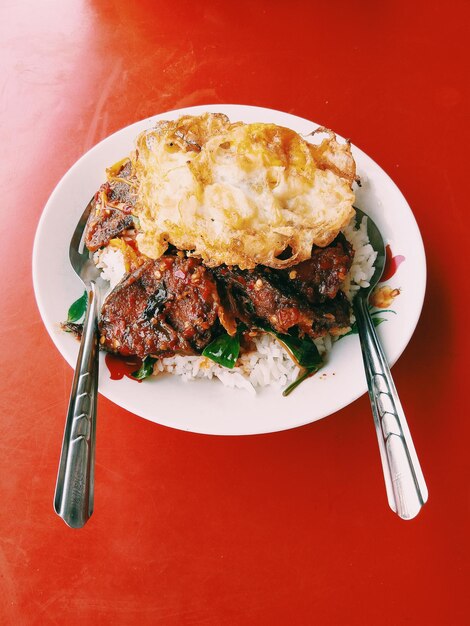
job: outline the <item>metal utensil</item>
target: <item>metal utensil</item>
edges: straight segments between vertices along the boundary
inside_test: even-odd
[[[87,220],[93,205],[93,198],[87,206],[76,227],[70,243],[69,256],[73,268],[84,283],[87,293],[87,307],[79,351],[72,386],[63,440],[54,499],[54,510],[71,528],[82,528],[93,513],[94,487],[94,471],[98,369],[97,321],[99,309],[100,287],[97,283],[99,273],[82,241]]]
[[[361,288],[354,299],[353,306],[359,334],[369,393],[381,457],[389,505],[402,519],[413,519],[428,499],[428,492],[404,413],[390,371],[389,367],[369,312],[368,301],[370,295],[382,276],[386,260],[385,245],[377,225],[363,212],[356,208],[356,220],[359,222],[367,216],[367,230],[370,242],[377,254],[374,273],[367,288]]]

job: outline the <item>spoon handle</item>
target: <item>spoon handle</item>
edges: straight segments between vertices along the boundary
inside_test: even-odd
[[[79,352],[73,381],[65,427],[54,501],[54,507],[57,514],[72,528],[82,528],[93,512],[94,488],[94,470],[98,373],[98,349],[96,328],[98,311],[98,300],[95,286],[92,281],[88,294],[88,303]]]
[[[355,297],[354,305],[369,393],[381,457],[389,505],[402,519],[413,519],[428,499],[428,492],[404,413],[390,371],[389,367],[369,312],[367,297]]]

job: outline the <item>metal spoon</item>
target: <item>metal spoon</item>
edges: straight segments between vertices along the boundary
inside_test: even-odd
[[[369,393],[379,446],[389,505],[403,519],[413,519],[428,499],[428,492],[404,413],[390,371],[389,367],[370,315],[368,304],[369,296],[379,281],[384,271],[386,257],[384,241],[376,225],[368,215],[356,208],[356,219],[359,224],[367,216],[367,230],[370,243],[378,255],[374,265],[375,271],[370,281],[369,287],[360,289],[353,302],[353,307],[356,318]]]

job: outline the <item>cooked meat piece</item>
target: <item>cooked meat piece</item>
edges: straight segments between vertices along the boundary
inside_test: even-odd
[[[311,258],[282,272],[285,279],[289,281],[292,288],[310,303],[319,303],[335,297],[351,266],[354,256],[354,251],[351,245],[341,233],[329,246],[322,248],[313,245]]]
[[[132,215],[124,213],[122,210],[105,205],[100,202],[96,201],[94,209],[90,215],[87,225],[85,235],[85,244],[90,251],[93,252],[109,244],[110,240],[116,237],[126,230],[134,227],[133,219]],[[109,186],[107,182],[105,186]]]
[[[108,171],[109,180],[101,186],[95,197],[94,207],[89,217],[85,233],[85,244],[89,250],[93,252],[109,244],[110,240],[120,235],[125,231],[134,227],[134,222],[131,212],[136,199],[130,179],[131,173],[131,161],[127,161],[115,171]]]
[[[350,329],[350,325],[351,305],[343,292],[339,290],[334,298],[329,299],[322,303],[310,305],[314,316],[311,336],[315,338],[323,336],[327,333],[337,336],[342,335]]]
[[[310,328],[311,322],[309,315],[306,320],[300,301],[293,294],[286,294],[274,285],[272,279],[274,275],[269,269],[241,270],[236,267],[221,266],[211,270],[216,277],[223,304],[231,310],[235,317],[248,325],[269,325],[280,332],[287,332],[290,327],[297,325]]]
[[[125,276],[107,298],[102,308],[102,315],[99,325],[101,347],[125,356],[136,355],[142,358],[148,355],[164,356],[176,353],[190,354],[199,353],[220,331],[218,316],[220,302],[214,280],[198,258],[181,258],[176,255],[169,255],[157,260],[148,260],[135,271]]]
[[[328,332],[339,335],[349,327],[350,305],[342,293],[322,304],[313,305],[307,302],[295,293],[291,285],[282,272],[260,267],[253,270],[243,270],[233,267],[221,266],[212,270],[217,281],[222,303],[232,311],[235,317],[248,325],[264,327],[268,325],[280,333],[287,333],[291,327],[296,326],[304,333],[313,338],[322,336]]]

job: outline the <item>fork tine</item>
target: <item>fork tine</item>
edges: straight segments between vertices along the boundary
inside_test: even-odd
[[[69,254],[72,265],[75,265],[76,260],[78,260],[76,255],[88,254],[88,251],[80,248],[88,219],[94,203],[94,195],[86,207],[77,224],[71,239],[69,249]]]

